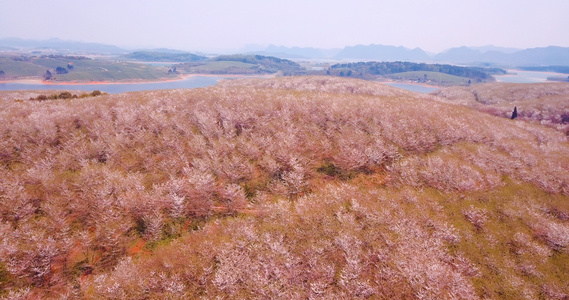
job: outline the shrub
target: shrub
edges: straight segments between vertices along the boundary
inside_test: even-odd
[[[463,210],[462,212],[465,218],[478,230],[482,230],[485,224],[488,220],[487,212],[485,210],[478,208],[476,208],[471,205],[468,209]]]
[[[69,92],[63,92],[59,94],[58,99],[68,99],[72,98],[72,94]]]

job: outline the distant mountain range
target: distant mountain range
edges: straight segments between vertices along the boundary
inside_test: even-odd
[[[519,51],[523,49],[515,48],[511,48],[501,47],[490,45],[486,46],[472,47],[468,47],[475,50],[477,50],[483,53],[491,51],[494,51],[506,53],[513,53]]]
[[[371,45],[364,45],[348,46],[342,49],[293,48],[270,46],[263,50],[255,51],[256,54],[269,55],[285,58],[294,59],[329,59],[355,61],[399,61],[422,62],[434,62],[473,65],[492,65],[504,67],[553,65],[558,66],[569,66],[569,48],[553,46],[539,48],[521,49],[491,46],[477,47],[462,47],[452,48],[437,54],[430,54],[419,48],[411,49],[400,46],[379,45],[373,44]]]
[[[257,54],[267,56],[290,59],[310,59],[360,61],[389,61],[434,62],[470,65],[490,65],[502,67],[537,66],[551,65],[556,66],[569,66],[569,48],[553,46],[538,48],[520,49],[491,46],[475,47],[462,47],[452,48],[437,54],[430,54],[419,48],[411,49],[400,46],[380,45],[379,44],[363,45],[347,46],[343,48],[335,48],[325,49],[309,47],[288,47],[271,45],[267,47],[247,47],[237,53]],[[116,46],[96,43],[90,43],[52,39],[40,41],[34,40],[26,40],[15,38],[0,39],[0,51],[14,51],[21,49],[40,51],[47,50],[68,53],[85,53],[118,55],[132,52]],[[147,51],[184,54],[189,52],[167,49],[148,49]]]
[[[425,61],[430,59],[428,54],[420,48],[410,49],[401,46],[399,47],[383,45],[376,45],[372,44],[367,46],[361,45],[346,47],[334,57],[338,59],[361,60],[397,61]]]
[[[21,49],[50,50],[55,50],[61,52],[78,52],[98,54],[123,54],[129,51],[119,47],[111,45],[96,43],[91,43],[72,41],[67,41],[55,38],[46,40],[27,40],[16,38],[5,38],[0,40],[0,48],[15,49]]]
[[[569,48],[552,46],[547,47],[525,49],[512,52],[506,52],[494,50],[484,52],[473,48],[465,47],[453,48],[441,53],[437,54],[433,59],[437,61],[441,61],[453,63],[468,64],[491,64],[505,66],[531,66],[548,65],[569,66]]]
[[[391,61],[399,60],[408,61],[424,61],[429,59],[429,55],[420,48],[412,49],[408,49],[404,47],[399,47],[383,45],[371,45],[365,46],[363,45],[349,46],[343,48],[337,48],[323,49],[308,47],[289,47],[270,45],[264,49],[253,51],[245,51],[253,54],[268,55],[291,59],[323,59],[346,60],[368,60]]]
[[[289,47],[270,45],[265,50],[255,51],[255,54],[268,55],[277,56],[283,58],[295,59],[306,58],[323,58],[327,59],[334,58],[334,56],[342,50],[341,48],[326,49],[322,49],[310,47],[295,47],[287,48]]]

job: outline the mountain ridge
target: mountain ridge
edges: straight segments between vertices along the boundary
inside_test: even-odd
[[[517,51],[508,53],[494,50],[485,52],[469,47],[464,46],[449,49],[436,55],[434,59],[439,61],[474,64],[487,63],[513,66],[530,65],[561,65],[565,66],[569,65],[569,48],[565,47],[553,46],[521,49]]]
[[[365,45],[360,44],[352,46],[347,46],[340,48],[290,47],[271,45],[264,47],[259,46],[247,47],[239,51],[233,51],[233,53],[250,53],[290,59],[355,60],[396,61],[427,62],[435,61],[447,63],[481,65],[485,64],[514,67],[519,66],[533,66],[552,65],[569,66],[569,47],[552,46],[521,49],[502,47],[490,45],[486,46],[462,46],[450,48],[439,53],[431,54],[418,47],[412,49],[401,46],[374,44]],[[136,51],[160,51],[164,48],[128,50],[112,45],[71,41],[66,41],[59,39],[51,39],[40,41],[15,38],[2,38],[0,42],[0,49],[11,51],[18,48],[33,49],[39,50],[48,48],[65,52],[77,52],[98,53],[115,55]],[[167,49],[167,52],[189,52],[179,50]]]

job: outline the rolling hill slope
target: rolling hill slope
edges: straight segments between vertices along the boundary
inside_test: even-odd
[[[449,102],[468,106],[478,110],[502,117],[511,117],[514,107],[517,107],[518,115],[519,120],[527,121],[537,123],[554,128],[569,135],[569,83],[544,83],[528,84],[506,83],[492,83],[488,84],[473,85],[468,87],[450,87],[439,90],[435,94]]]
[[[504,299],[541,298],[564,299],[569,293],[569,146],[566,135],[545,126],[490,115],[465,106],[445,103],[433,95],[417,94],[372,82],[328,77],[290,77],[227,81],[209,88],[129,93],[74,100],[14,101],[8,92],[0,94],[0,168],[0,288],[6,297],[132,298],[212,298],[219,297],[293,299],[308,298],[413,298]]]
[[[30,56],[23,55],[18,57],[0,56],[0,68],[4,73],[3,79],[14,79],[27,78],[46,79],[46,71],[49,71],[52,75],[49,80],[55,82],[84,82],[113,81],[115,82],[137,80],[163,80],[169,78],[176,78],[175,75],[168,74],[168,67],[147,65],[136,63],[116,61],[104,59],[93,59],[82,56],[52,55]]]

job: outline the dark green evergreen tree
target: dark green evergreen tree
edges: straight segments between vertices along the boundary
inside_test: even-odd
[[[56,69],[56,73],[59,74],[67,74],[68,72],[66,68],[61,67],[57,67]]]

